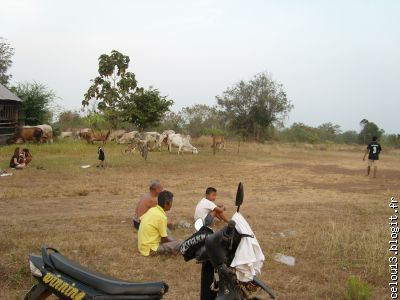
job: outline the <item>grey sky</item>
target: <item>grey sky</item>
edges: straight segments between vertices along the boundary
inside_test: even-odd
[[[34,80],[44,83],[61,97],[60,104],[67,109],[79,109],[82,98],[90,80],[96,76],[98,56],[113,49],[118,50],[131,57],[130,70],[134,72],[141,86],[152,85],[175,100],[174,110],[196,103],[214,104],[216,96],[228,86],[242,79],[249,79],[258,72],[267,71],[283,84],[294,107],[286,124],[301,122],[315,126],[328,121],[341,125],[343,129],[359,129],[359,121],[364,118],[375,122],[389,133],[400,133],[398,117],[400,110],[400,1],[377,0],[343,1],[200,1],[112,1],[0,0],[0,36],[6,37],[16,50],[12,72],[14,82]]]

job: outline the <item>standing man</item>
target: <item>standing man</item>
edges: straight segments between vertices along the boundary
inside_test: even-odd
[[[151,181],[149,187],[149,192],[142,196],[142,197],[139,201],[136,207],[135,215],[133,219],[133,225],[137,230],[139,229],[140,221],[141,216],[146,213],[149,209],[155,207],[157,204],[157,198],[160,192],[163,191],[163,187],[159,180],[156,179]]]
[[[168,254],[178,254],[182,243],[182,240],[175,240],[168,236],[167,229],[167,218],[166,211],[170,210],[172,206],[173,194],[168,191],[163,191],[158,194],[157,206],[151,208],[144,214],[140,217],[140,225],[138,233],[138,246],[140,253],[144,256],[149,256]]]
[[[205,226],[211,226],[213,221],[215,217],[227,223],[229,222],[224,213],[225,207],[221,204],[217,204],[215,203],[217,195],[217,190],[211,186],[206,189],[206,193],[205,198],[200,200],[196,207],[194,216],[194,220],[201,219],[203,220]]]
[[[371,167],[373,166],[374,168],[373,174],[373,178],[376,178],[378,159],[379,161],[379,154],[382,150],[381,146],[377,141],[377,137],[373,135],[372,140],[372,141],[367,147],[364,154],[363,161],[364,161],[367,154],[368,154],[368,163],[367,172],[366,176],[369,176]]]

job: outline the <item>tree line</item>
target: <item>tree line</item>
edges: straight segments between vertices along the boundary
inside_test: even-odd
[[[56,133],[74,128],[90,127],[96,129],[156,130],[161,131],[170,129],[197,137],[203,135],[224,135],[235,139],[263,142],[272,140],[276,141],[302,143],[330,143],[363,144],[368,143],[374,135],[380,138],[385,144],[400,147],[400,135],[388,135],[373,122],[363,119],[360,123],[360,131],[342,131],[339,125],[327,123],[314,127],[301,123],[295,123],[288,127],[284,127],[284,123],[293,106],[286,93],[282,84],[273,79],[271,74],[265,72],[257,74],[247,82],[243,80],[228,87],[217,97],[215,105],[197,104],[185,107],[178,111],[172,111],[173,100],[163,95],[154,87],[144,88],[140,86],[134,73],[129,70],[130,57],[114,50],[109,54],[102,54],[98,59],[98,76],[91,80],[87,91],[83,96],[81,111],[63,111],[59,113],[55,104],[56,94],[39,82],[25,82],[10,86],[11,75],[7,72],[12,63],[13,49],[5,39],[0,38],[0,83],[8,87],[23,100],[21,117],[23,122],[28,125],[51,123],[55,129]]]

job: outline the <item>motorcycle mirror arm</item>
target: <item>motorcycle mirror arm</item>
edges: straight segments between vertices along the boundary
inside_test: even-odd
[[[244,195],[244,191],[243,184],[241,181],[238,186],[237,192],[236,195],[235,205],[237,206],[237,212],[239,212],[241,204],[243,203]]]

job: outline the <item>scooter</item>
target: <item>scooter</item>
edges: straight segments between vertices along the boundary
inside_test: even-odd
[[[251,281],[243,282],[239,281],[236,275],[235,269],[230,266],[235,256],[236,251],[242,238],[254,238],[254,236],[246,234],[240,234],[236,229],[236,224],[234,220],[229,221],[228,225],[214,233],[209,227],[204,225],[201,219],[195,221],[195,229],[198,231],[182,243],[181,252],[186,262],[195,258],[197,263],[202,264],[201,279],[201,287],[200,300],[242,300],[259,299],[251,295],[261,289],[268,293],[271,298],[275,299],[274,292],[255,275]],[[240,206],[242,205],[244,196],[243,184],[239,182],[236,198],[237,213],[239,213]]]
[[[41,256],[33,255],[29,257],[30,272],[36,281],[23,300],[43,300],[53,295],[63,300],[155,300],[162,299],[167,292],[169,287],[165,281],[138,283],[119,280],[88,269],[68,259],[57,250],[53,248],[42,246],[41,251]],[[236,230],[234,221],[230,221],[228,225],[216,232],[201,224],[195,225],[199,230],[197,239],[200,243],[186,243],[186,248],[182,245],[181,251],[184,256],[185,260],[189,260],[188,255],[202,264],[201,285],[201,300],[233,300],[256,299],[250,297],[250,292],[258,286],[264,290],[274,299],[274,295],[268,286],[255,277],[251,283],[244,283],[237,281],[234,270],[229,266],[242,237]],[[238,210],[243,201],[243,185],[239,184],[236,202]],[[182,251],[183,247],[187,251]]]

